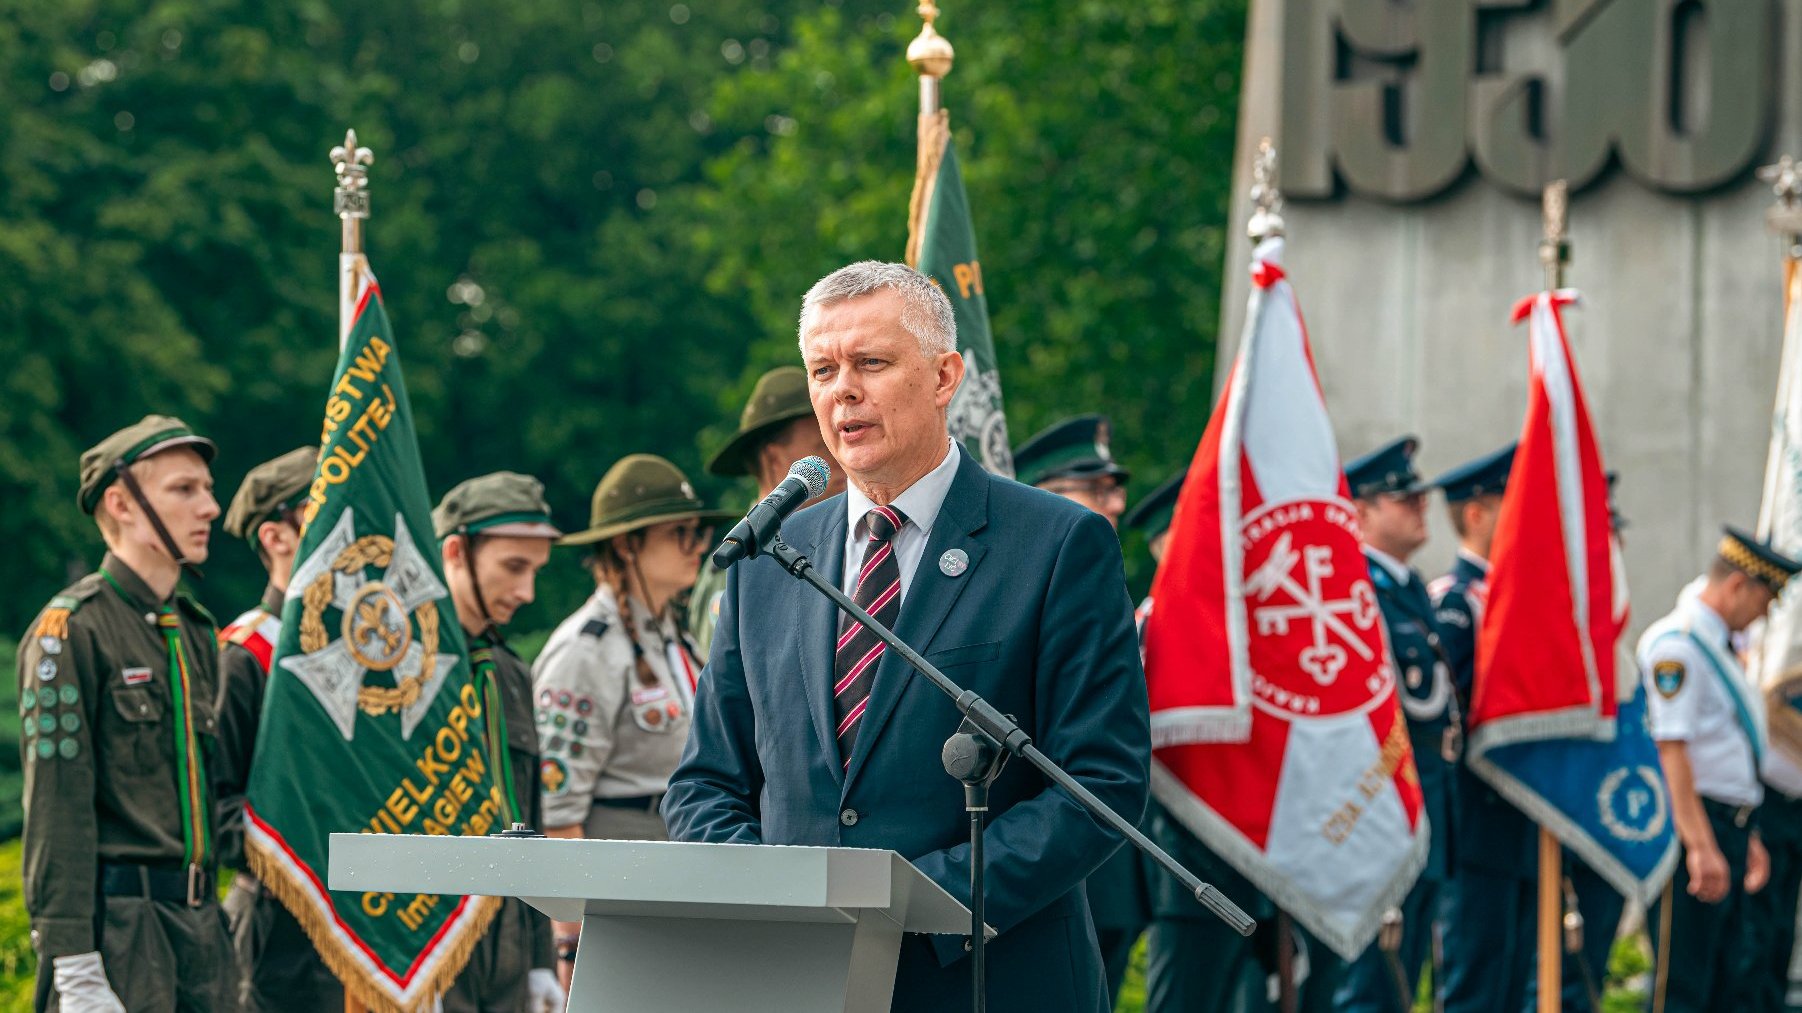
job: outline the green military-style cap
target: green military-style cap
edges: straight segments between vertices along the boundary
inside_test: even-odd
[[[468,479],[450,490],[433,511],[434,531],[439,540],[458,533],[511,537],[561,538],[562,532],[552,522],[550,509],[543,495],[543,484],[531,476],[503,471]]]
[[[1082,478],[1112,476],[1124,484],[1131,474],[1112,458],[1109,442],[1111,427],[1108,418],[1099,414],[1089,414],[1061,421],[1034,435],[1013,451],[1016,480],[1028,485],[1037,485],[1050,480],[1069,477]]]
[[[114,466],[118,461],[130,465],[161,452],[180,447],[192,447],[209,464],[216,454],[216,446],[212,441],[195,433],[187,424],[174,416],[148,415],[139,421],[108,436],[82,454],[79,463],[78,505],[83,512],[92,515],[96,510],[103,492],[118,477]]]
[[[1150,493],[1122,517],[1121,526],[1128,529],[1142,529],[1148,537],[1154,537],[1169,528],[1172,522],[1175,508],[1188,472],[1186,468],[1174,475]]]
[[[706,469],[711,474],[730,477],[753,474],[753,456],[761,442],[774,436],[778,428],[797,419],[813,415],[805,371],[799,367],[783,366],[768,371],[759,378],[742,412],[738,432],[707,462]]]
[[[669,461],[656,455],[634,454],[621,459],[610,468],[597,486],[592,499],[591,525],[587,530],[564,537],[559,544],[572,546],[596,543],[658,523],[695,518],[707,525],[733,519],[733,514],[707,507],[697,496],[683,473]]]
[[[318,446],[306,446],[295,449],[252,468],[238,488],[226,512],[223,525],[227,533],[236,538],[257,542],[257,530],[266,521],[272,520],[303,502],[314,477],[318,456]]]

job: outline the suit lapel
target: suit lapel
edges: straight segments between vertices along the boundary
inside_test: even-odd
[[[964,455],[908,588],[894,632],[923,656],[984,555],[987,547],[974,535],[987,525],[988,477],[968,455]],[[866,712],[853,749],[843,785],[847,790],[860,772],[905,689],[916,673],[898,653],[889,649],[879,662]],[[948,549],[961,549],[968,557],[968,567],[955,578],[942,572],[937,561]],[[948,737],[956,728],[946,728],[944,734]]]
[[[838,751],[834,694],[834,648],[837,638],[839,611],[830,600],[811,587],[797,592],[802,595],[800,652],[808,707],[824,755],[836,759],[827,764],[843,784],[843,766],[836,761]],[[824,511],[815,529],[813,544],[805,551],[819,573],[836,586],[841,584],[844,570],[846,526],[846,499],[842,493]]]

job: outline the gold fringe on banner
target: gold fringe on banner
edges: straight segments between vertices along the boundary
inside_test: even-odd
[[[910,267],[917,267],[924,238],[925,220],[930,207],[937,176],[950,135],[947,110],[940,109],[934,113],[921,115],[918,119],[918,137],[916,177],[910,201],[909,225],[905,261]]]
[[[465,966],[475,946],[481,941],[501,907],[501,898],[470,896],[476,910],[468,926],[455,940],[438,944],[445,949],[425,988],[411,1005],[396,1004],[387,991],[368,978],[365,969],[345,951],[346,943],[313,904],[314,893],[297,879],[281,858],[256,841],[246,841],[248,862],[262,889],[269,891],[293,914],[327,967],[355,999],[361,1002],[370,1013],[420,1013],[431,1008],[432,1001],[446,991]]]

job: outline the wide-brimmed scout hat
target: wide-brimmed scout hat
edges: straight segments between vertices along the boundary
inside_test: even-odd
[[[738,431],[705,465],[710,474],[729,477],[750,475],[753,471],[752,455],[759,444],[775,435],[777,429],[797,419],[813,416],[805,370],[795,366],[783,366],[768,371],[759,378],[742,412]]]
[[[248,472],[231,500],[223,521],[224,530],[233,537],[257,543],[257,531],[265,521],[279,519],[282,514],[303,502],[313,480],[318,458],[318,446],[301,447],[258,465]]]
[[[552,523],[550,509],[543,495],[543,484],[533,477],[517,473],[501,471],[469,479],[451,489],[434,510],[432,516],[436,536],[441,540],[455,534],[558,539],[563,533]]]
[[[117,478],[115,463],[121,461],[128,466],[159,453],[180,447],[192,447],[209,464],[215,458],[216,446],[212,441],[195,433],[187,424],[174,416],[148,415],[143,419],[112,434],[84,452],[79,459],[78,505],[85,514],[93,514],[105,489]]]
[[[695,518],[706,524],[716,524],[733,519],[733,514],[706,506],[696,495],[692,486],[680,470],[664,458],[649,454],[634,454],[623,458],[612,466],[598,484],[593,496],[590,528],[564,537],[557,544],[568,546],[593,544],[658,523]]]

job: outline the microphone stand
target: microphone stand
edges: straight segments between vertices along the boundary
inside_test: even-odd
[[[1244,937],[1252,935],[1257,923],[1212,885],[1201,881],[1044,754],[1021,727],[979,695],[956,684],[842,592],[834,582],[821,575],[808,558],[783,542],[779,533],[757,548],[775,558],[790,574],[814,587],[847,615],[868,630],[953,701],[973,733],[997,747],[997,757],[1007,753],[1021,758],[1179,881],[1204,906]],[[960,743],[962,731],[946,744],[944,758],[947,770],[966,783],[966,808],[971,814],[973,842],[972,955],[979,954],[984,943],[982,884],[981,822],[987,810],[987,786],[999,772],[999,762],[991,772],[982,762],[967,762],[962,755],[973,747],[980,753],[981,743]],[[977,984],[977,1010],[983,1009],[980,979]],[[983,781],[979,788],[970,785],[969,776]],[[984,974],[987,968],[977,963],[978,974]]]
[[[971,836],[971,898],[972,930],[971,934],[973,1013],[986,1011],[986,910],[984,840],[983,829],[989,806],[989,787],[999,775],[1008,755],[999,744],[966,719],[942,748],[942,761],[947,773],[963,783]]]

